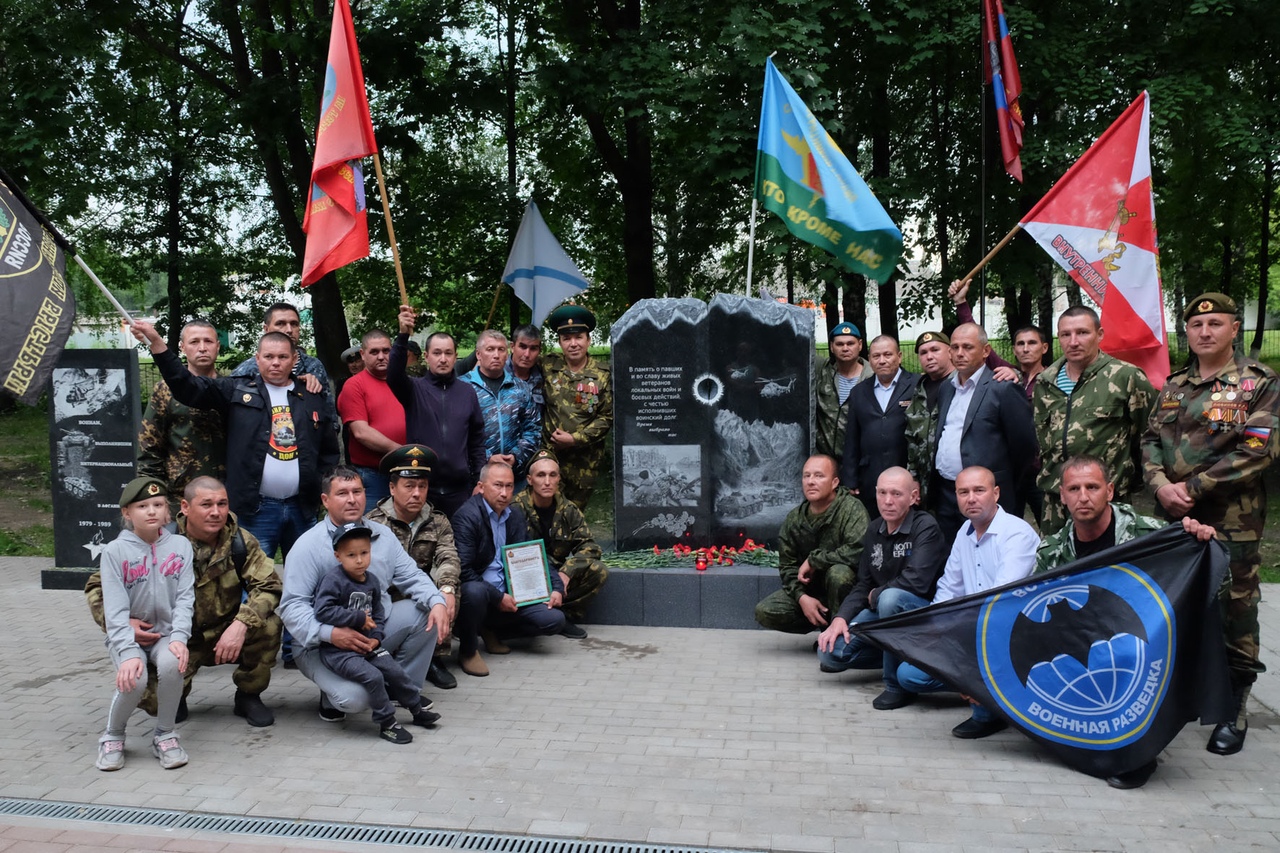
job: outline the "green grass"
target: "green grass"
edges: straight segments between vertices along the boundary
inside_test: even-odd
[[[0,529],[0,556],[32,556],[53,558],[54,554],[54,533],[52,527],[41,525],[24,528],[20,533]]]

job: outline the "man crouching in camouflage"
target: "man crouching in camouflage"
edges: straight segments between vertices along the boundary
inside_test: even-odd
[[[1219,591],[1231,682],[1236,705],[1236,719],[1215,727],[1206,749],[1224,756],[1241,751],[1247,731],[1247,700],[1252,684],[1265,668],[1259,661],[1260,540],[1267,506],[1262,474],[1280,453],[1277,412],[1280,407],[1280,377],[1270,368],[1254,360],[1235,356],[1234,340],[1240,328],[1235,301],[1225,294],[1209,292],[1192,299],[1184,313],[1188,343],[1195,359],[1189,366],[1172,374],[1159,396],[1142,441],[1144,475],[1165,516],[1174,521],[1188,517],[1213,527],[1229,552],[1230,576]]]
[[[446,515],[432,506],[428,499],[430,474],[438,458],[432,447],[420,444],[408,444],[386,453],[380,463],[379,472],[388,479],[390,495],[367,512],[365,518],[386,525],[419,568],[430,577],[444,597],[450,630],[457,620],[461,568],[451,525]],[[457,680],[445,665],[452,641],[438,643],[426,679],[441,689],[457,688]],[[393,600],[404,597],[392,589]]]
[[[282,583],[271,561],[252,534],[240,529],[229,511],[226,487],[213,477],[199,477],[188,484],[180,505],[182,514],[177,523],[177,532],[190,539],[194,552],[195,600],[188,665],[184,675],[183,697],[176,717],[179,723],[189,716],[186,701],[195,673],[203,666],[235,663],[238,667],[232,675],[236,688],[233,711],[255,727],[272,726],[275,714],[260,699],[281,646],[282,622],[275,610],[281,598]],[[84,590],[94,619],[103,626],[101,574],[93,573]],[[139,705],[150,714],[156,714],[155,671],[149,669],[147,689]],[[136,640],[141,647],[153,644],[160,636],[149,631],[150,625],[133,619]]]
[[[572,639],[585,639],[588,633],[575,622],[584,619],[586,603],[600,591],[608,576],[608,570],[601,560],[602,550],[592,537],[590,529],[581,511],[560,493],[561,475],[557,457],[548,450],[540,450],[532,457],[528,471],[529,488],[519,494],[513,503],[525,514],[530,539],[543,539],[550,567],[559,573],[565,587],[562,609],[567,620],[561,634]]]

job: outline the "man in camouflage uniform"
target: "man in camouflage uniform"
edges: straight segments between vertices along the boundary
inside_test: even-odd
[[[850,394],[857,383],[871,376],[870,365],[859,356],[863,345],[861,330],[853,323],[843,322],[830,329],[829,337],[829,358],[817,366],[815,381],[815,452],[833,457],[840,464],[843,458],[848,410],[847,404]]]
[[[137,460],[137,475],[153,477],[168,484],[171,515],[176,517],[179,510],[179,497],[191,481],[201,476],[209,476],[220,480],[225,478],[226,436],[222,417],[215,410],[190,408],[174,399],[167,383],[162,380],[155,385],[142,419]],[[195,375],[217,377],[216,362],[219,351],[219,343],[215,327],[206,320],[194,320],[183,326],[178,349],[186,358],[188,370]]]
[[[1097,313],[1087,306],[1075,306],[1065,311],[1058,322],[1058,336],[1064,355],[1038,375],[1032,390],[1033,413],[1042,462],[1036,483],[1046,497],[1041,533],[1056,533],[1066,521],[1066,513],[1059,497],[1063,463],[1071,456],[1087,455],[1100,458],[1114,478],[1112,482],[1116,497],[1122,501],[1140,487],[1140,444],[1155,393],[1143,370],[1099,351],[1103,333]]]
[[[806,501],[787,514],[779,533],[779,570],[782,587],[756,604],[755,617],[759,625],[772,630],[802,634],[828,626],[828,614],[838,610],[854,585],[869,518],[861,502],[847,490],[840,487],[835,460],[825,455],[814,455],[806,461],[802,474],[802,490]]]
[[[1053,534],[1045,536],[1037,551],[1034,574],[1050,571],[1075,560],[1165,527],[1165,522],[1141,515],[1131,505],[1114,502],[1115,490],[1104,462],[1099,458],[1086,455],[1074,455],[1060,466],[1059,500],[1067,515],[1064,525]]]
[[[556,309],[547,320],[560,338],[561,354],[550,353],[543,357],[544,397],[543,445],[554,453],[560,461],[562,494],[581,510],[585,510],[605,455],[605,438],[612,427],[613,407],[609,369],[589,356],[590,332],[596,327],[596,317],[581,306],[567,305]]]
[[[280,650],[283,626],[276,610],[283,586],[272,561],[249,532],[239,528],[235,517],[229,512],[227,491],[222,483],[210,477],[199,477],[186,486],[176,530],[190,540],[194,552],[195,598],[188,666],[184,674],[183,696],[177,718],[180,723],[188,717],[186,701],[194,676],[202,666],[237,664],[233,677],[236,688],[233,710],[252,726],[263,727],[274,724],[274,714],[260,699],[269,684],[271,669]],[[84,590],[94,619],[103,627],[101,573],[93,573]],[[156,714],[155,671],[149,668],[148,685],[140,704],[149,714]],[[160,636],[149,631],[150,625],[132,619],[138,645],[146,646],[155,643]]]
[[[1060,469],[1060,500],[1068,516],[1064,526],[1043,540],[1037,551],[1034,573],[1044,573],[1163,528],[1165,522],[1139,514],[1128,504],[1114,502],[1114,488],[1105,464],[1099,457],[1077,455],[1065,460]],[[1153,759],[1144,765],[1106,778],[1109,786],[1119,789],[1132,789],[1144,786],[1155,771],[1157,762]],[[1183,518],[1183,529],[1203,542],[1214,538],[1215,529],[1189,518]]]
[[[919,485],[921,507],[929,507],[929,484],[934,468],[939,390],[954,372],[949,337],[941,332],[926,332],[917,337],[915,351],[921,364],[922,374],[906,413],[906,425],[908,470]]]
[[[1230,555],[1230,576],[1220,591],[1229,668],[1237,704],[1237,719],[1216,727],[1206,749],[1226,756],[1241,750],[1247,729],[1247,700],[1251,686],[1265,667],[1258,661],[1259,545],[1265,520],[1266,499],[1262,475],[1280,451],[1277,437],[1280,379],[1272,369],[1252,359],[1237,357],[1232,346],[1240,325],[1235,301],[1221,293],[1205,293],[1190,301],[1184,315],[1193,363],[1170,376],[1154,407],[1142,443],[1144,476],[1165,515],[1174,520],[1189,516],[1216,528]]]
[[[451,629],[457,617],[460,588],[460,565],[452,528],[446,516],[427,502],[430,472],[436,460],[436,453],[426,445],[408,444],[391,451],[382,458],[379,471],[389,480],[390,495],[364,516],[368,519],[386,525],[419,568],[430,576],[444,597],[448,623]],[[457,687],[457,679],[448,671],[445,660],[450,648],[449,643],[439,643],[428,670],[426,679],[441,689],[451,689]],[[392,596],[395,601],[403,597],[393,589]]]
[[[602,550],[592,537],[590,529],[580,510],[558,492],[561,479],[558,461],[552,452],[541,450],[534,455],[528,470],[529,488],[517,495],[514,505],[524,513],[530,538],[543,540],[551,568],[559,573],[565,587],[562,608],[566,616],[565,628],[559,633],[573,639],[585,639],[588,633],[575,623],[585,618],[586,603],[600,591],[608,577],[608,569],[602,561]]]

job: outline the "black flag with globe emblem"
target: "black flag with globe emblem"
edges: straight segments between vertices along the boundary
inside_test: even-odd
[[[1202,543],[1174,525],[1051,571],[992,590],[851,628],[996,712],[1069,765],[1093,776],[1106,777],[1133,770],[1155,759],[1190,720],[1212,725],[1233,718],[1233,708],[1216,591],[1227,570],[1227,550],[1217,542]]]
[[[29,405],[36,404],[70,334],[75,314],[75,299],[65,278],[65,242],[29,204],[23,194],[0,171],[0,390]]]

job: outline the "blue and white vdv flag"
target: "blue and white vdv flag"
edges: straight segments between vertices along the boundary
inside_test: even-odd
[[[532,199],[527,205],[504,271],[502,279],[532,311],[532,324],[541,326],[550,312],[569,298],[586,289],[589,283],[549,229]]]
[[[1233,709],[1216,592],[1227,570],[1227,550],[1218,542],[1202,543],[1174,525],[1044,573],[1002,587],[850,628],[983,704],[1074,768],[1100,778],[1131,771],[1153,760],[1191,719],[1214,724],[1230,720]]]

